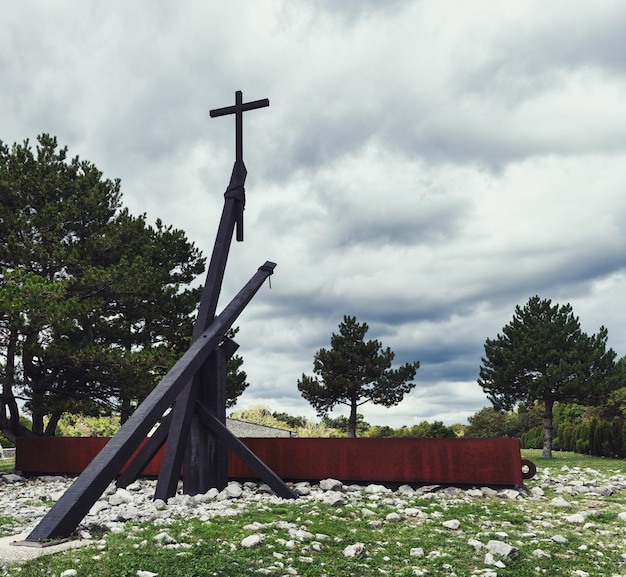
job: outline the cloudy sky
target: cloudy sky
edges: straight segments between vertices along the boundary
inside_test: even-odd
[[[511,320],[515,306],[536,294],[573,307],[585,331],[595,333],[602,324],[608,328],[610,346],[621,356],[626,355],[626,105],[626,3],[620,0],[519,0],[513,3],[496,0],[355,0],[298,2],[275,0],[212,0],[147,1],[23,0],[4,4],[0,18],[0,141],[10,144],[48,132],[75,155],[94,163],[109,178],[121,178],[124,205],[181,229],[210,257],[234,157],[234,117],[209,118],[210,109],[234,104],[234,91],[242,89],[245,101],[269,98],[271,106],[244,114],[244,160],[248,168],[245,243],[233,243],[220,308],[224,306],[267,259],[278,263],[270,287],[266,283],[238,321],[240,350],[251,385],[238,404],[239,409],[259,403],[297,415],[316,416],[295,386],[302,373],[312,374],[313,354],[328,342],[345,314],[369,324],[369,336],[394,349],[398,363],[420,360],[415,389],[397,408],[362,406],[366,422],[409,427],[423,419],[458,423],[489,403],[476,383],[485,338],[492,338]]]

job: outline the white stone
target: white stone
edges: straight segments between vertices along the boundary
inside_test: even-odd
[[[134,500],[132,496],[126,489],[120,488],[114,494],[109,497],[109,504],[112,506],[117,506],[123,504],[130,503]]]
[[[494,540],[490,540],[487,544],[487,548],[490,553],[505,556],[515,555],[518,551],[518,549],[502,541]]]
[[[139,570],[136,572],[136,576],[139,577],[157,577],[158,574],[150,571]]]
[[[301,482],[296,484],[293,488],[293,490],[297,495],[302,496],[307,496],[311,494],[311,486],[309,482]]]
[[[419,547],[415,548],[411,548],[410,551],[410,556],[417,557],[424,557],[425,554],[423,548]]]
[[[133,506],[127,505],[128,506],[123,506],[119,509],[117,518],[122,521],[130,521],[138,518],[139,514],[139,509]]]
[[[541,558],[551,558],[551,555],[547,552],[546,552],[541,549],[534,549],[532,553],[534,557]]]
[[[416,492],[414,488],[407,484],[405,484],[400,486],[397,490],[398,493],[404,495],[413,496]]]
[[[2,476],[2,480],[3,480],[7,483],[18,483],[24,481],[24,477],[14,473],[8,473],[3,475]]]
[[[456,519],[451,519],[453,520],[448,520],[443,522],[442,525],[444,527],[451,530],[457,530],[460,526],[460,521]]]
[[[469,539],[468,541],[468,545],[472,546],[475,550],[477,552],[481,551],[485,546],[481,541],[474,539]]]
[[[60,577],[74,577],[78,574],[76,569],[69,569],[64,571],[60,574]]]
[[[311,557],[307,557],[301,556],[299,558],[298,556],[298,561],[304,563],[312,564],[314,561],[315,560]]]
[[[346,557],[356,558],[361,556],[365,554],[365,545],[359,542],[348,546],[343,550],[343,555]]]
[[[307,531],[302,529],[298,529],[293,536],[300,540],[311,539],[315,538],[313,534]]]
[[[225,487],[224,491],[228,498],[231,499],[239,498],[243,495],[243,491],[242,487],[239,483],[235,482],[231,482]]]
[[[330,478],[319,481],[319,485],[320,489],[324,491],[342,491],[343,487],[343,483],[335,479]]]
[[[91,508],[88,514],[91,515],[97,515],[101,512],[106,509],[108,509],[112,506],[108,502],[101,500],[97,500]]]
[[[153,539],[154,541],[161,544],[173,544],[177,542],[176,539],[175,539],[166,532],[161,532],[154,536]]]
[[[321,499],[324,503],[334,507],[341,507],[347,505],[347,500],[344,494],[340,492],[336,491],[328,491],[322,494]]]
[[[263,541],[263,537],[258,534],[253,534],[242,539],[241,543],[242,547],[247,548],[253,548],[259,546]]]
[[[391,493],[391,490],[384,486],[379,484],[368,484],[365,489],[365,493],[370,494],[386,494]]]
[[[497,493],[497,497],[514,500],[515,500],[521,497],[520,492],[514,489],[506,489],[502,490]]]
[[[497,491],[489,487],[481,487],[480,489],[483,495],[487,498],[492,498],[496,497],[497,493]]]
[[[403,519],[402,518],[398,513],[394,512],[387,514],[385,518],[387,522],[399,522]]]

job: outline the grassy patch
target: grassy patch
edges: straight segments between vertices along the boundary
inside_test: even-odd
[[[570,576],[581,570],[593,576],[626,575],[626,565],[620,557],[626,549],[626,522],[620,520],[619,513],[626,510],[626,491],[619,491],[609,496],[565,495],[570,505],[560,507],[552,503],[558,484],[541,483],[544,496],[529,494],[523,500],[467,498],[463,495],[434,498],[428,496],[391,494],[375,497],[363,495],[361,500],[349,499],[345,506],[335,508],[316,501],[303,499],[293,502],[263,502],[250,504],[235,515],[202,521],[194,518],[166,519],[159,523],[128,524],[124,533],[103,533],[93,546],[31,561],[19,568],[8,568],[5,574],[26,577],[57,574],[74,567],[82,577],[129,577],[141,570],[174,577],[233,577],[255,575],[299,575],[303,577],[392,575],[402,577],[424,576],[469,577],[491,569],[500,577]],[[554,460],[546,461],[525,451],[524,456],[533,460],[539,467],[538,478],[527,481],[527,488],[539,487],[539,476],[547,475],[555,479],[565,474],[563,467],[580,469],[576,474],[591,484],[606,485],[612,475],[626,475],[626,462],[557,453]],[[504,541],[518,550],[513,556],[495,558],[503,567],[486,564],[486,546],[491,540]],[[344,548],[355,543],[363,543],[366,553],[356,558],[344,556]],[[241,540],[252,535],[259,535],[262,541],[257,547],[245,548]],[[585,523],[566,520],[569,516],[586,511]],[[457,529],[446,528],[442,523],[453,520],[460,521]]]
[[[41,497],[40,499],[34,500],[26,500],[21,503],[22,506],[33,507],[46,507],[51,508],[55,504],[55,500],[51,499],[48,497]]]
[[[16,524],[15,520],[11,517],[7,516],[0,516],[0,537],[11,536],[14,532],[14,528]]]
[[[552,472],[559,470],[564,466],[571,468],[577,467],[583,469],[588,468],[592,468],[604,474],[622,473],[626,473],[626,461],[619,459],[596,457],[563,451],[554,451],[552,459],[546,459],[542,457],[542,451],[539,449],[524,449],[521,452],[523,458],[532,460],[539,469],[549,468]]]
[[[13,470],[15,465],[15,457],[10,457],[12,458],[0,459],[0,471],[4,471]]]

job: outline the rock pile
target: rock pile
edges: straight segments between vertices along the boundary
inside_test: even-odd
[[[346,506],[359,511],[370,527],[376,528],[388,523],[425,520],[450,534],[462,534],[465,541],[494,571],[483,570],[482,576],[496,575],[497,568],[504,567],[507,559],[514,559],[522,546],[533,546],[532,555],[538,559],[551,557],[550,547],[559,544],[566,546],[568,539],[559,532],[559,527],[578,527],[591,532],[597,527],[594,520],[608,504],[606,498],[626,488],[626,475],[605,476],[594,470],[562,467],[558,472],[545,469],[537,474],[528,487],[500,489],[485,487],[469,488],[432,486],[412,487],[405,484],[394,490],[381,485],[345,485],[336,479],[326,479],[316,484],[302,482],[292,485],[302,503],[319,502],[339,509]],[[179,493],[167,502],[152,500],[156,481],[141,479],[124,489],[118,489],[112,484],[94,505],[79,527],[80,537],[90,539],[89,528],[93,526],[105,526],[114,532],[124,531],[127,521],[154,521],[160,523],[174,517],[195,517],[207,521],[216,517],[237,515],[248,506],[256,503],[281,502],[265,484],[232,482],[223,490],[212,489],[205,494],[190,496]],[[30,531],[69,486],[74,479],[58,476],[26,478],[14,473],[0,474],[0,504],[3,514],[17,520],[15,532]],[[467,531],[466,522],[445,514],[449,505],[478,500],[493,504],[500,500],[515,501],[518,509],[524,512],[526,505],[541,504],[548,513],[538,515],[536,506],[523,530],[512,533],[505,524],[499,525],[486,517],[481,521],[480,530]],[[329,535],[309,534],[304,528],[293,525],[279,528],[288,532],[285,546],[306,542],[313,552]],[[240,547],[258,547],[264,544],[263,528],[251,525],[246,527],[249,532],[240,543]],[[361,557],[367,554],[365,545],[356,539],[342,551],[346,557]],[[445,542],[441,550],[425,551],[419,547],[410,547],[411,558],[445,556]],[[164,531],[157,545],[168,548],[184,548],[185,544],[176,542]],[[626,526],[626,509],[616,516]],[[430,501],[442,505],[436,510],[427,506]]]

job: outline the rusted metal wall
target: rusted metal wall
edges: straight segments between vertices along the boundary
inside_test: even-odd
[[[316,480],[332,477],[343,481],[481,485],[521,485],[523,481],[519,441],[515,439],[360,439],[243,438],[243,442],[269,467],[280,477],[286,480]],[[18,438],[16,470],[32,473],[80,473],[108,441],[104,438]],[[231,452],[229,456],[229,477],[233,479],[255,479],[254,473]],[[158,475],[163,452],[162,449],[144,471],[145,475]]]
[[[45,474],[80,474],[91,461],[108,442],[110,438],[102,437],[18,437],[16,445],[16,460],[15,469],[26,473]],[[158,475],[163,452],[162,448],[150,464],[143,470],[143,475]]]
[[[280,477],[288,479],[320,479],[329,477],[349,481],[459,484],[522,485],[522,469],[519,440],[515,439],[376,439],[372,438],[356,439],[251,439],[243,439],[244,443]],[[251,472],[235,456],[230,459],[229,473],[232,478],[252,477]]]

